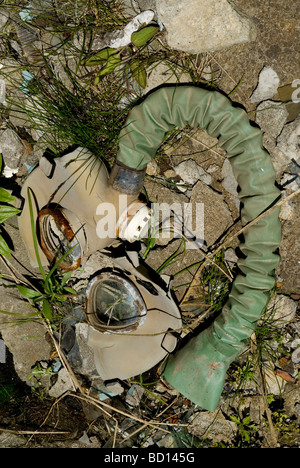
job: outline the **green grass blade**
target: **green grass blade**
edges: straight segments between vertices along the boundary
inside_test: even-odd
[[[35,222],[34,218],[32,201],[31,194],[31,189],[28,187],[27,191],[30,215],[31,227],[33,239],[34,246],[36,257],[40,271],[44,280],[46,280],[46,274],[42,265],[41,259],[40,259],[38,242],[36,233]]]
[[[0,255],[3,255],[7,257],[11,257],[11,254],[10,249],[7,243],[0,233]]]
[[[51,306],[48,300],[44,299],[43,302],[43,306],[42,311],[45,318],[51,322],[52,318],[53,318]]]

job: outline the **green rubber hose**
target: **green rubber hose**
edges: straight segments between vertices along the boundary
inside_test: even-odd
[[[275,174],[270,156],[263,148],[261,131],[250,124],[246,111],[232,105],[229,99],[214,91],[209,91],[192,86],[179,86],[162,88],[150,95],[130,112],[126,124],[121,132],[117,162],[124,167],[141,171],[155,155],[166,133],[176,127],[183,128],[188,125],[205,129],[209,135],[218,138],[220,147],[225,148],[240,190],[239,195],[241,203],[241,218],[243,226],[254,219],[277,201],[281,193],[275,186]],[[194,337],[168,359],[164,372],[165,379],[177,390],[196,404],[210,411],[214,411],[218,404],[222,391],[228,367],[232,362],[245,348],[245,342],[255,330],[255,325],[268,301],[269,293],[275,282],[274,271],[279,262],[278,250],[281,237],[278,206],[244,231],[244,238],[240,248],[245,257],[238,260],[239,272],[234,280],[229,298],[220,315],[208,329]]]

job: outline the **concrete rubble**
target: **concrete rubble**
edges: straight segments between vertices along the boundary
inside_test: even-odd
[[[263,132],[268,134],[275,138],[279,136],[284,126],[287,121],[288,116],[288,112],[285,107],[283,103],[270,100],[267,100],[262,102],[257,106],[256,111],[256,121],[260,127]]]
[[[5,165],[3,175],[8,178],[11,177],[18,172],[18,170],[21,160],[25,153],[25,148],[16,132],[9,128],[8,128],[1,132],[0,133],[0,152],[3,157]]]
[[[207,412],[200,412],[191,418],[189,422],[188,432],[201,439],[213,440],[215,444],[216,443],[222,443],[220,442],[228,443],[232,441],[237,434],[238,429],[237,424],[231,421],[227,420],[221,412],[217,410],[217,411],[213,413]]]
[[[261,71],[259,75],[259,79],[258,84],[252,95],[250,99],[251,103],[254,103],[264,101],[273,98],[277,91],[280,83],[280,78],[277,73],[273,68],[269,66],[265,66]]]
[[[175,174],[180,177],[182,181],[183,187],[179,189],[185,192],[190,188],[199,180],[205,184],[210,185],[212,181],[212,177],[200,166],[193,160],[189,159],[180,163],[180,164],[174,167]]]
[[[217,0],[213,2],[209,0],[180,0],[176,2],[169,0],[156,0],[156,7],[158,15],[167,32],[167,41],[169,46],[176,49],[195,54],[222,49],[237,44],[251,41],[255,39],[256,34],[254,22],[232,4],[226,0]]]
[[[278,149],[288,158],[291,160],[295,160],[300,165],[300,116],[292,122],[285,125],[281,133],[278,137],[277,142]]]

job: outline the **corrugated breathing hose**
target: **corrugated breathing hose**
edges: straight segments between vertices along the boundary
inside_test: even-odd
[[[137,184],[142,178],[147,165],[155,155],[166,133],[176,127],[183,128],[188,125],[205,129],[209,135],[218,138],[220,146],[226,150],[234,174],[240,189],[239,196],[241,203],[241,219],[244,226],[274,204],[280,196],[280,192],[275,186],[275,174],[270,156],[263,148],[261,131],[250,124],[246,111],[232,105],[229,99],[219,93],[192,86],[163,87],[149,96],[132,110],[120,135],[119,147],[114,174],[122,171],[129,176],[127,181],[134,180],[133,185]],[[274,270],[279,262],[278,250],[281,238],[281,228],[278,216],[280,208],[276,208],[245,230],[240,248],[245,257],[238,260],[239,272],[234,280],[229,298],[222,312],[209,328],[192,338],[180,349],[168,359],[164,372],[164,376],[167,382],[197,405],[210,411],[214,411],[218,404],[224,384],[227,369],[232,362],[245,348],[245,342],[255,330],[255,325],[268,301],[270,291],[274,285]],[[115,174],[112,183],[118,189],[117,178]]]

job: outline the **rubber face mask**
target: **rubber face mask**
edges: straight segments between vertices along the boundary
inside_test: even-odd
[[[171,296],[170,290],[166,283],[161,279],[159,284],[153,282],[146,273],[134,268],[128,258],[124,257],[115,259],[121,268],[101,272],[91,280],[86,291],[86,317],[90,327],[89,331],[88,344],[94,351],[95,366],[99,375],[104,381],[116,379],[125,379],[136,376],[152,368],[161,361],[176,348],[181,333],[182,325],[181,315]]]
[[[109,174],[104,164],[86,149],[79,148],[73,152],[49,162],[45,157],[41,158],[39,166],[29,175],[22,188],[21,194],[24,200],[24,206],[19,219],[19,229],[27,249],[32,267],[38,267],[31,226],[30,205],[31,198],[33,217],[36,224],[36,232],[39,242],[39,254],[43,267],[60,260],[60,268],[66,270],[76,270],[89,255],[112,244],[119,238],[131,242],[138,240],[147,232],[151,217],[151,210],[138,199],[138,193],[132,190],[127,193],[120,193],[112,187]],[[136,178],[141,178],[139,171],[133,173]],[[136,191],[141,187],[137,186]]]

